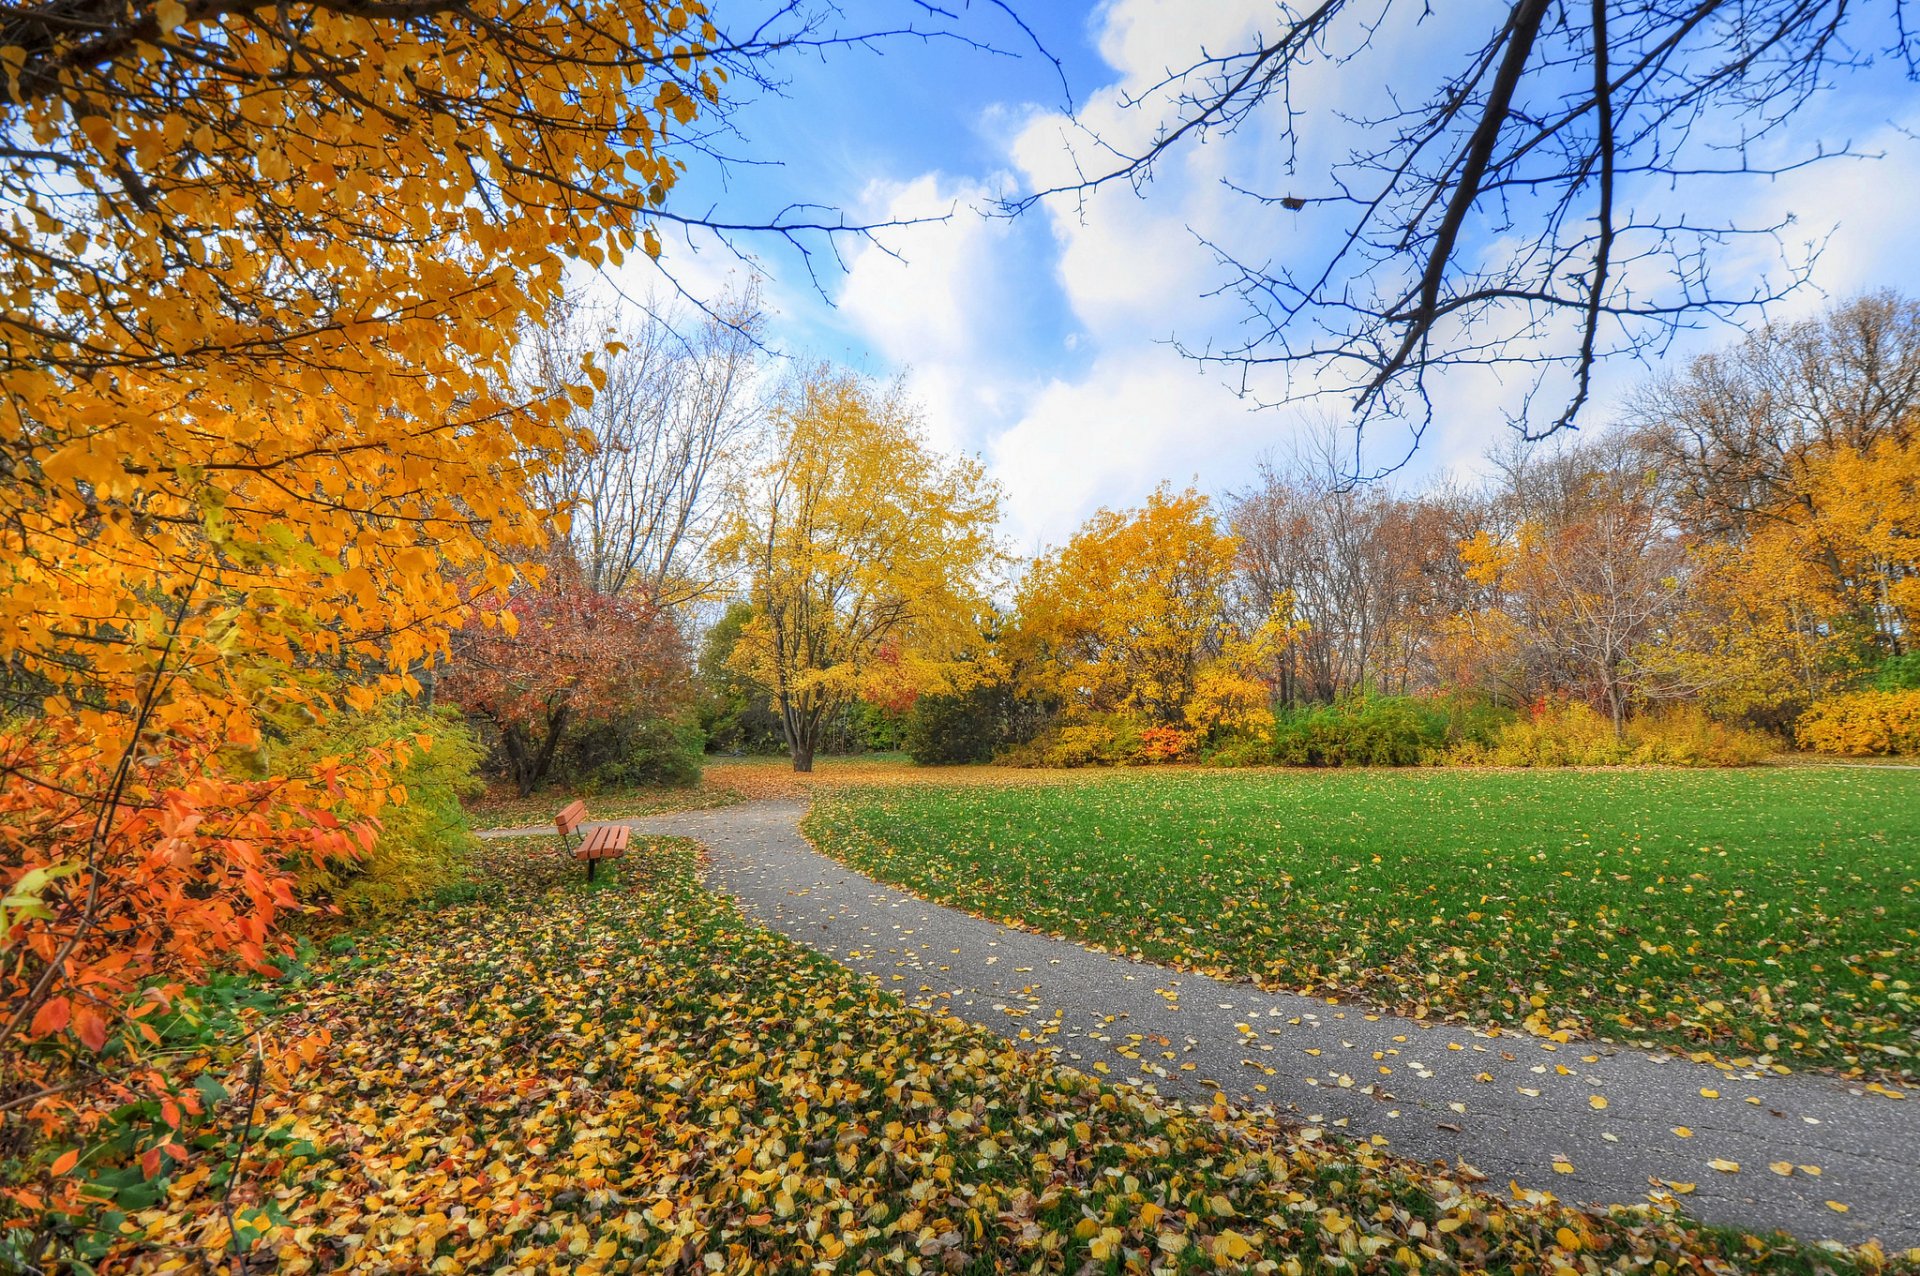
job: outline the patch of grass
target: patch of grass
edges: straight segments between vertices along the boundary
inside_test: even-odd
[[[748,922],[733,903],[698,887],[694,846],[669,840],[637,848],[597,890],[584,889],[576,866],[551,840],[519,839],[484,851],[502,899],[455,904],[364,937],[351,957],[321,957],[277,1035],[331,1034],[328,1047],[271,1081],[260,1097],[265,1129],[233,1201],[235,1219],[258,1240],[248,1269],[380,1271],[1121,1271],[1413,1271],[1884,1271],[1877,1257],[1705,1228],[1679,1217],[1638,1211],[1583,1212],[1538,1196],[1520,1203],[1478,1191],[1460,1171],[1449,1174],[1227,1111],[1177,1108],[1055,1068],[981,1029],[912,1011],[868,981]],[[200,1175],[130,1221],[118,1259],[226,1269],[220,1180]]]
[[[576,794],[556,789],[523,798],[510,789],[493,788],[464,804],[475,830],[549,825],[559,810],[578,797],[586,802],[590,819],[626,819],[685,810],[711,809],[739,803],[741,794],[723,784],[705,783],[699,786],[683,788],[637,788],[590,795]]]
[[[1071,789],[1036,787],[839,792],[818,803],[805,828],[823,849],[881,878],[982,915],[1280,989],[1354,993],[1393,1009],[1671,1043],[1734,1054],[1913,1078],[1920,986],[1920,776],[1887,770],[1804,768],[1730,772],[1134,773]]]

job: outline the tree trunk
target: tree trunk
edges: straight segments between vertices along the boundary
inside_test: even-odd
[[[569,706],[563,704],[549,712],[547,724],[548,729],[534,762],[532,785],[535,789],[544,783],[549,773],[558,745],[570,716]]]
[[[528,755],[525,740],[518,726],[510,726],[502,731],[502,743],[507,756],[510,774],[519,796],[526,797],[532,793],[532,774],[531,759]]]
[[[818,706],[806,709],[796,707],[788,693],[782,690],[778,695],[781,724],[795,773],[810,773],[819,739],[822,714]]]

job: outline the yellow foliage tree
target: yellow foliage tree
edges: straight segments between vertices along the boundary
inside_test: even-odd
[[[174,626],[175,664],[222,705],[289,690],[280,671],[299,662],[346,662],[375,670],[377,690],[411,688],[408,669],[443,649],[464,575],[509,582],[501,555],[544,534],[523,493],[525,464],[557,448],[567,396],[587,397],[590,368],[531,405],[502,397],[513,335],[555,301],[568,256],[596,263],[658,248],[652,220],[675,180],[671,135],[720,89],[704,50],[719,38],[697,1],[559,0],[527,7],[184,5],[155,0],[70,23],[46,7],[9,18],[5,31],[0,233],[7,237],[0,331],[1,518],[10,539],[0,617],[13,670],[57,696],[84,683],[75,711],[124,707],[152,668],[157,629]]]
[[[942,457],[928,446],[914,410],[895,387],[884,391],[853,374],[818,365],[793,379],[768,415],[765,457],[744,476],[718,553],[745,573],[753,609],[729,663],[765,687],[780,718],[795,770],[810,771],[824,725],[835,710],[861,698],[895,703],[916,693],[957,691],[982,672],[979,662],[961,659],[979,646],[987,612],[986,577],[1000,560],[994,537],[1000,495],[977,461]]]
[[[1203,732],[1215,726],[1249,726],[1258,722],[1270,696],[1258,673],[1266,657],[1291,634],[1284,598],[1252,625],[1240,624],[1230,612],[1229,598],[1239,541],[1216,523],[1207,497],[1191,489],[1176,493],[1163,486],[1138,510],[1100,510],[1059,550],[1035,563],[1020,586],[1013,643],[1026,691],[1056,701],[1071,720],[1121,712],[1154,725]]]
[[[526,497],[528,474],[563,442],[565,407],[591,396],[591,365],[519,402],[507,396],[510,344],[554,304],[569,259],[594,265],[658,251],[680,131],[718,99],[723,69],[766,47],[725,43],[697,0],[551,0],[509,6],[431,1],[397,4],[131,2],[17,6],[0,23],[0,343],[0,778],[0,1093],[45,1133],[83,1136],[100,1114],[176,1086],[146,1054],[155,1038],[142,1016],[223,961],[267,965],[299,866],[369,846],[405,741],[360,760],[323,756],[289,776],[262,724],[312,722],[343,684],[355,708],[412,688],[474,597],[506,585],[549,521]],[[5,1205],[31,1211],[73,1201],[70,1156],[47,1181],[8,1189]],[[146,1173],[186,1154],[166,1129],[141,1160]]]
[[[1881,437],[1866,449],[1842,443],[1814,450],[1794,468],[1788,494],[1768,505],[1742,541],[1705,543],[1695,549],[1693,601],[1667,659],[1685,671],[1722,712],[1797,711],[1844,685],[1865,663],[1910,649],[1920,612],[1920,436]]]

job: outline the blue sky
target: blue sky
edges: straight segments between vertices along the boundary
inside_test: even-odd
[[[1244,483],[1263,452],[1284,452],[1328,419],[1329,408],[1252,409],[1211,372],[1185,361],[1167,343],[1229,338],[1241,316],[1231,301],[1203,297],[1222,277],[1193,233],[1231,240],[1254,254],[1310,254],[1321,228],[1290,214],[1259,214],[1220,186],[1223,176],[1276,178],[1276,148],[1261,126],[1181,154],[1144,193],[1109,189],[1080,211],[1062,202],[1011,221],[980,214],[994,195],[1067,172],[1062,78],[997,11],[976,1],[962,14],[965,30],[1025,56],[989,56],[951,42],[891,41],[882,52],[848,51],[788,62],[785,94],[746,103],[739,113],[740,153],[758,163],[692,176],[680,194],[683,212],[711,200],[731,216],[764,215],[791,201],[833,205],[861,218],[954,216],[886,235],[888,249],[848,244],[844,269],[822,262],[817,291],[792,254],[767,241],[740,241],[756,257],[777,348],[851,364],[878,376],[905,375],[939,444],[980,454],[1006,490],[1009,541],[1022,554],[1063,538],[1097,506],[1135,504],[1162,479],[1222,492]],[[1794,214],[1788,247],[1830,235],[1811,289],[1777,311],[1790,316],[1871,286],[1920,292],[1920,251],[1911,222],[1920,180],[1920,92],[1884,64],[1815,102],[1807,119],[1822,135],[1886,154],[1880,161],[1838,161],[1770,182],[1740,181],[1685,192],[1731,218],[1758,221]],[[1121,109],[1119,99],[1206,47],[1223,48],[1273,17],[1273,0],[1014,0],[1061,67],[1083,119],[1124,137],[1150,123]],[[1439,389],[1440,417],[1401,482],[1474,472],[1502,434],[1515,389],[1484,373],[1449,378]],[[1389,82],[1430,83],[1435,55],[1484,29],[1481,0],[1449,0],[1446,19],[1384,30],[1362,74],[1323,77],[1322,104],[1365,104]],[[711,291],[741,268],[717,246],[668,241],[669,264],[691,289]],[[1354,133],[1328,112],[1310,127],[1299,181],[1347,147]],[[913,14],[908,3],[864,0],[846,6],[846,27],[896,25]],[[1646,370],[1621,364],[1602,375],[1592,429]],[[1769,254],[1744,249],[1723,263],[1721,283],[1734,284],[1773,266]],[[1733,339],[1725,329],[1689,338],[1689,352]]]

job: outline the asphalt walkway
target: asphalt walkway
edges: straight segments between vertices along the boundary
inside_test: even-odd
[[[708,884],[735,895],[755,919],[879,981],[915,1007],[946,1010],[1107,1080],[1190,1101],[1221,1093],[1245,1109],[1266,1106],[1336,1137],[1371,1141],[1404,1156],[1468,1163],[1502,1191],[1510,1182],[1588,1204],[1642,1201],[1651,1194],[1676,1193],[1693,1214],[1711,1222],[1901,1249],[1920,1246],[1920,1094],[1873,1088],[1814,1073],[1788,1075],[1588,1042],[1555,1043],[1524,1034],[1429,1023],[1372,1012],[1361,1004],[1283,994],[1127,960],[1080,944],[1004,927],[884,885],[816,851],[798,831],[805,802],[762,802],[625,821],[641,832],[695,838],[709,849]]]

